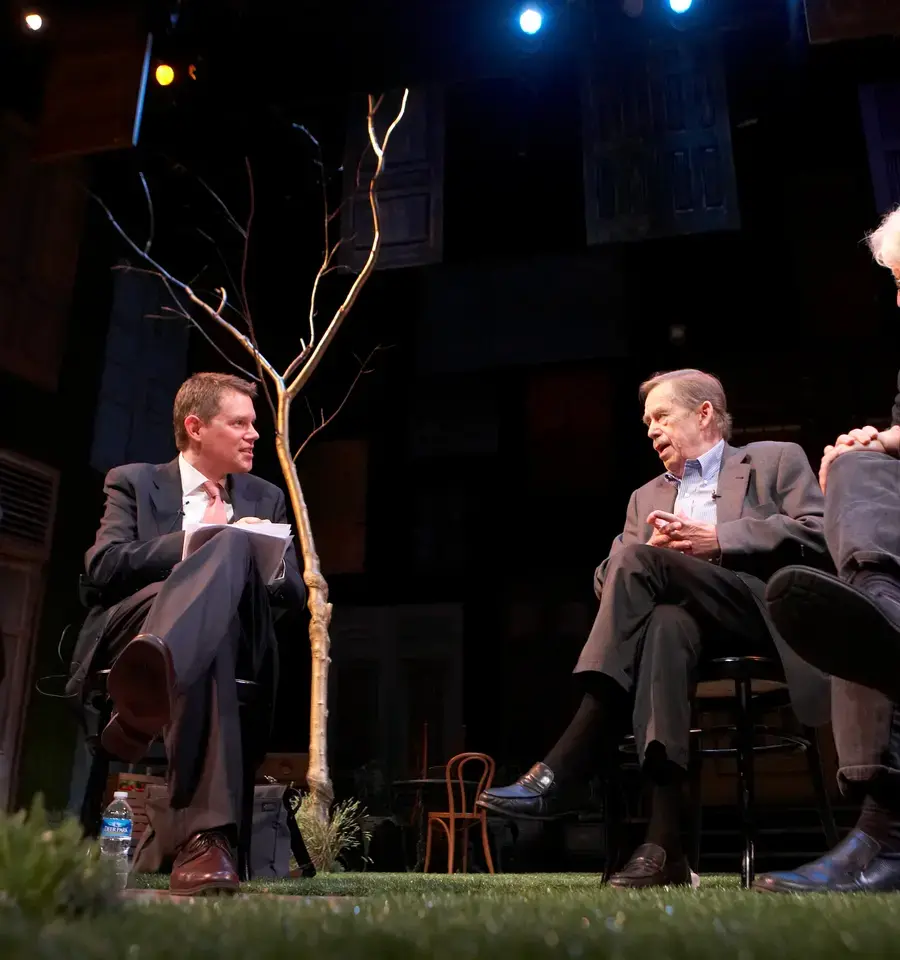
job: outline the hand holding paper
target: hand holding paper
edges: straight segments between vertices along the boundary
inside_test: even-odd
[[[293,538],[290,524],[273,522],[256,518],[244,518],[231,525],[250,536],[252,545],[259,570],[264,582],[268,584],[272,582],[279,571],[287,549]],[[192,523],[184,527],[185,534],[182,561],[191,555],[219,531],[228,528],[227,524]]]

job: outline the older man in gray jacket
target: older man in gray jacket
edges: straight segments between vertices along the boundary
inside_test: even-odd
[[[688,369],[657,375],[639,388],[648,435],[666,471],[631,494],[624,530],[595,574],[599,611],[575,670],[585,690],[582,702],[567,730],[543,760],[511,786],[488,789],[478,799],[480,807],[513,818],[552,819],[572,813],[584,800],[584,783],[610,763],[630,716],[638,752],[653,787],[652,815],[645,841],[610,883],[624,889],[690,883],[690,871],[680,841],[680,790],[689,757],[690,709],[700,656],[780,653],[797,715],[810,726],[828,720],[828,680],[794,654],[775,632],[763,602],[765,583],[776,570],[790,563],[817,563],[826,556],[823,528],[823,497],[803,449],[792,443],[758,442],[737,449],[728,444],[731,424],[721,383],[708,373]]]

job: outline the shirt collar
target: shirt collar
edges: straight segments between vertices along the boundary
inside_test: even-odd
[[[689,464],[697,464],[701,478],[709,480],[716,477],[720,470],[724,452],[725,442],[724,437],[714,446],[697,458],[686,461],[685,467]],[[666,480],[673,483],[680,483],[681,479],[667,472],[664,476]]]
[[[185,497],[198,491],[209,480],[205,476],[184,458],[183,454],[179,454],[178,460],[182,489],[182,495]]]

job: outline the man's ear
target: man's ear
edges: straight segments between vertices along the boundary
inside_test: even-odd
[[[185,418],[184,423],[185,430],[189,438],[195,440],[199,440],[199,428],[203,426],[203,422],[196,414],[190,414]]]
[[[710,424],[714,416],[714,411],[711,402],[707,400],[700,405],[699,411],[701,419],[701,423],[704,427]]]

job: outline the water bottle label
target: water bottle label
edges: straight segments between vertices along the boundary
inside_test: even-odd
[[[132,836],[132,820],[125,818],[116,818],[104,817],[102,821],[101,834],[101,838],[106,839],[125,839],[130,840]]]

